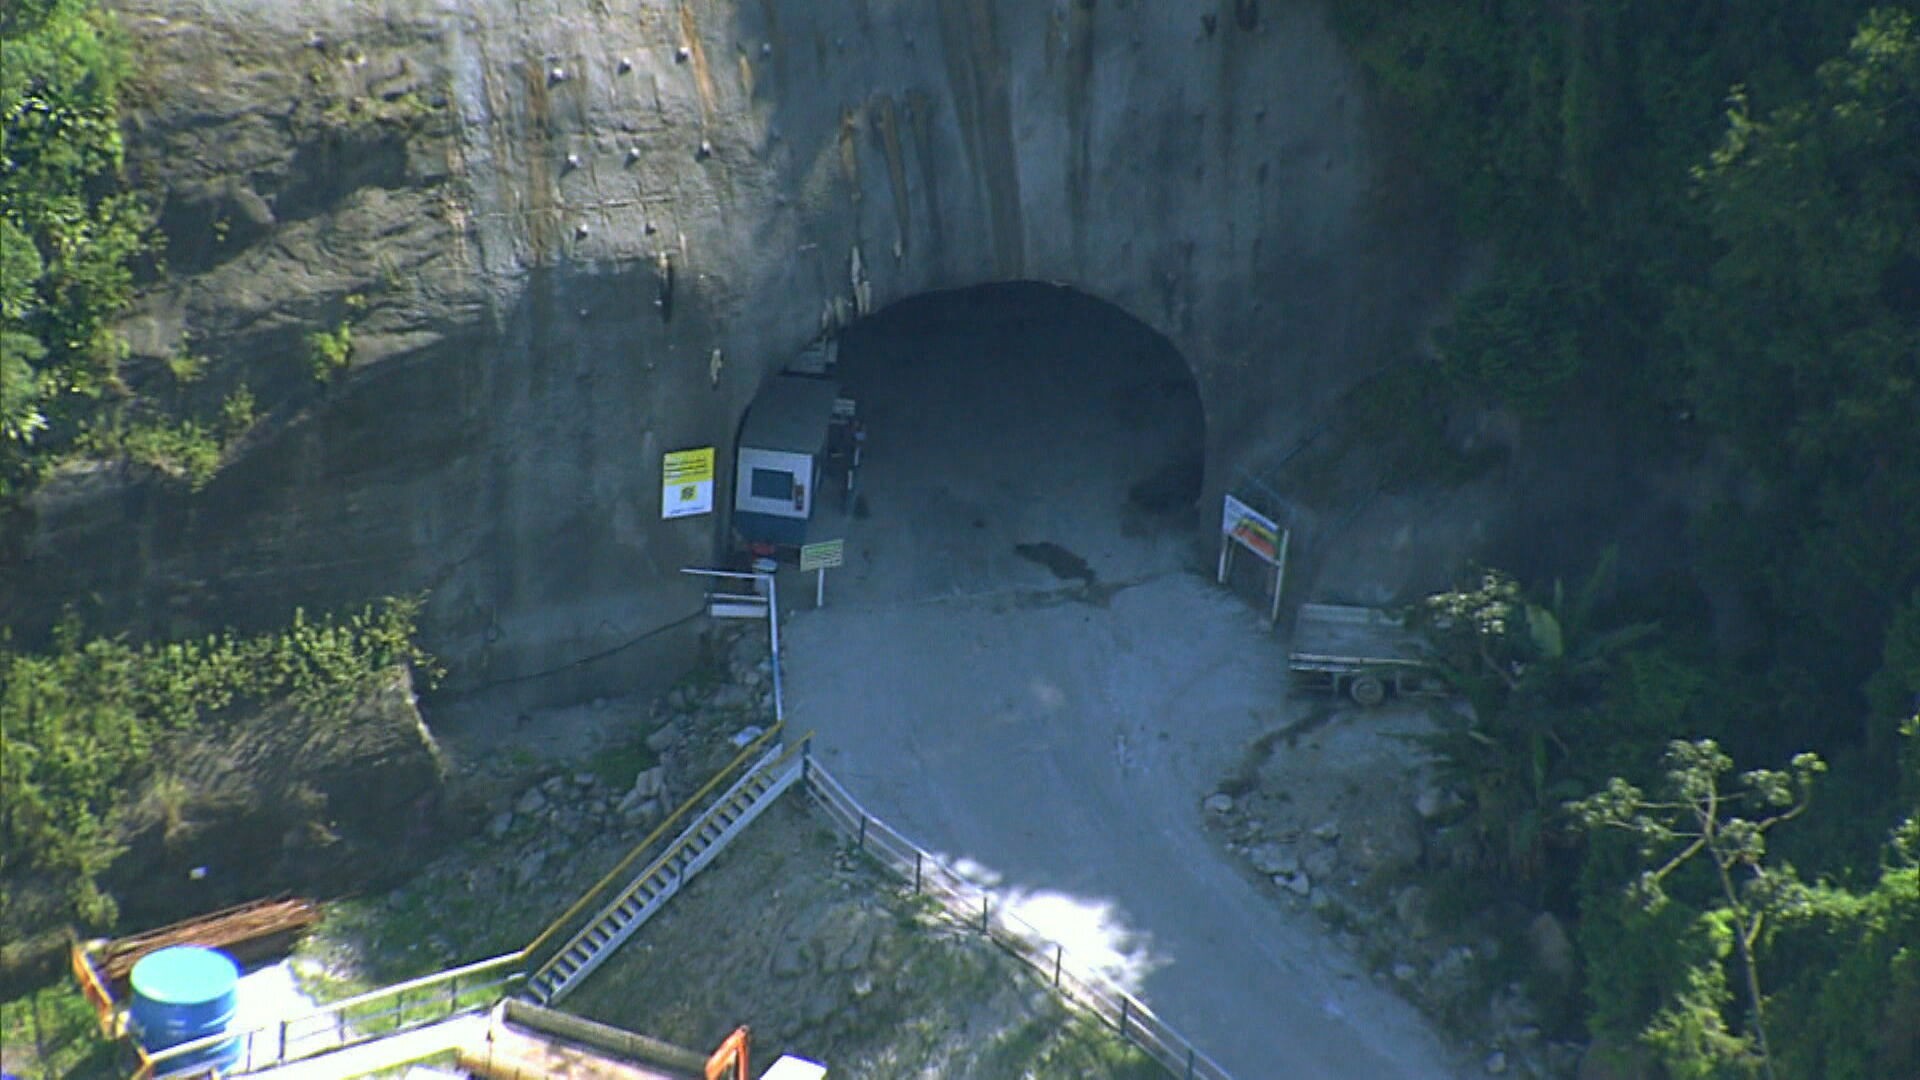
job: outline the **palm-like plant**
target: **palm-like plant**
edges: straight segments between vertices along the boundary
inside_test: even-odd
[[[1593,617],[1614,565],[1615,553],[1610,548],[1583,584],[1570,595],[1557,581],[1549,603],[1532,603],[1514,578],[1496,569],[1482,571],[1472,586],[1428,597],[1410,613],[1409,623],[1424,630],[1432,652],[1432,666],[1469,706],[1467,712],[1443,711],[1437,732],[1420,740],[1435,756],[1443,779],[1471,793],[1469,824],[1484,860],[1509,880],[1527,884],[1539,879],[1550,840],[1566,826],[1562,804],[1586,790],[1577,770],[1583,723],[1603,696],[1615,659],[1656,630],[1654,624],[1634,624],[1597,632]]]

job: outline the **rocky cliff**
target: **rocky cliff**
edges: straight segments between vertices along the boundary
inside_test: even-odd
[[[1012,280],[1057,281],[1112,303],[1166,335],[1191,365],[1205,409],[1210,491],[1248,460],[1296,440],[1353,380],[1408,349],[1443,285],[1439,242],[1413,178],[1384,153],[1358,80],[1313,1],[1251,0],[1182,5],[1134,0],[929,0],[925,3],[623,0],[381,1],[115,0],[142,59],[129,159],[166,232],[168,273],[148,286],[129,325],[135,381],[181,347],[209,357],[208,401],[245,381],[267,415],[203,491],[114,469],[75,470],[46,485],[9,529],[0,603],[28,636],[70,603],[101,625],[152,634],[280,623],[293,605],[336,606],[379,594],[431,590],[423,631],[460,690],[511,684],[552,699],[637,680],[699,600],[677,568],[713,557],[715,518],[660,521],[659,454],[682,446],[727,445],[759,380],[823,330],[920,292]],[[349,332],[351,366],[326,382],[308,371],[309,334]]]

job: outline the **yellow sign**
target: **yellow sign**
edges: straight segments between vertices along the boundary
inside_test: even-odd
[[[662,496],[663,518],[669,519],[712,512],[715,468],[715,451],[712,446],[665,453],[663,460],[663,479]]]

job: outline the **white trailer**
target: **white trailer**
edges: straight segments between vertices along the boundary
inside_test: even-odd
[[[838,397],[838,384],[831,380],[802,375],[782,374],[769,379],[751,403],[741,427],[736,453],[732,525],[741,542],[750,547],[796,549],[807,543],[807,529],[815,508]]]

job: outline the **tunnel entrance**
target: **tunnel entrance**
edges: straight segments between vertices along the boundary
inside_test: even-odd
[[[1014,590],[1117,588],[1193,564],[1192,524],[1203,481],[1205,430],[1198,388],[1183,358],[1165,338],[1121,309],[1068,287],[1019,281],[924,294],[901,301],[851,326],[841,335],[836,375],[843,394],[857,401],[867,437],[855,495],[845,506],[847,598],[891,602]],[[836,524],[829,518],[815,530],[827,537]]]

